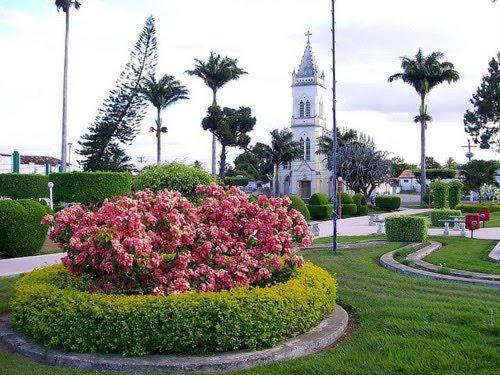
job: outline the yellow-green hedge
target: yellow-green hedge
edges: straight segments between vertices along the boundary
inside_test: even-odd
[[[285,282],[262,288],[243,288],[214,293],[188,293],[163,297],[90,294],[81,290],[78,280],[70,276],[62,266],[57,265],[34,271],[23,277],[15,284],[13,297],[11,301],[12,321],[13,326],[36,341],[50,347],[60,347],[77,352],[122,353],[126,355],[146,355],[154,353],[177,353],[181,354],[221,352],[245,348],[252,349],[271,347],[284,340],[310,330],[324,319],[334,308],[336,293],[336,282],[327,272],[309,262],[304,267],[296,271],[292,278]]]

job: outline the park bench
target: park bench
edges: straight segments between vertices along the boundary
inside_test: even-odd
[[[383,234],[384,224],[385,226],[384,220],[382,219],[376,218],[378,219],[374,219],[373,222],[376,226],[377,224],[377,234]]]
[[[450,223],[453,223],[453,229],[454,231],[458,231],[460,230],[462,236],[466,236],[465,225],[465,221],[459,218],[461,217],[457,216],[453,216],[449,219],[439,220],[439,222],[443,222],[444,224],[444,228],[443,235],[445,236],[449,236],[450,234]]]
[[[380,219],[378,214],[370,214],[369,217],[369,224],[367,225],[372,226],[376,225],[376,221]]]

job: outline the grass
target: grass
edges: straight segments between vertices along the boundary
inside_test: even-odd
[[[386,235],[380,234],[382,235],[372,235],[350,236],[346,236],[338,237],[339,241],[339,243],[350,243],[364,240],[381,239],[386,239]],[[332,236],[317,238],[314,240],[314,244],[322,244],[331,245],[332,241]]]
[[[500,265],[488,259],[488,255],[495,245],[496,241],[484,240],[473,240],[462,237],[457,238],[449,237],[438,237],[437,240],[443,244],[443,247],[429,255],[425,260],[431,263],[442,267],[494,274],[500,274]]]
[[[37,255],[42,255],[62,252],[62,249],[60,248],[47,236],[47,237],[40,251]],[[4,255],[0,252],[0,259],[4,259]]]
[[[379,266],[378,259],[383,253],[399,248],[401,244],[392,243],[364,249],[345,251],[334,256],[328,249],[304,250],[305,258],[314,262],[336,276],[339,282],[339,303],[346,308],[358,323],[358,329],[341,345],[305,358],[260,367],[243,371],[244,374],[393,374],[414,374],[418,373],[439,374],[496,374],[500,365],[500,293],[498,289],[413,278],[394,273]],[[8,375],[27,374],[53,375],[68,374],[90,374],[91,372],[43,365],[0,351],[0,373]],[[0,280],[0,306],[5,306],[13,279]],[[494,327],[488,327],[488,315],[491,308],[494,312]],[[342,241],[352,241],[352,238],[342,238]]]

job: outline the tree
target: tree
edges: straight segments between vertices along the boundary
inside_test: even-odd
[[[161,111],[178,101],[188,99],[188,89],[172,76],[166,74],[157,81],[154,75],[149,76],[144,82],[139,91],[155,108],[157,112],[157,118],[155,122],[156,127],[150,127],[150,132],[155,133],[157,140],[157,165],[161,165],[161,134],[167,132],[167,127],[162,124]]]
[[[238,110],[226,107],[222,109],[218,106],[211,106],[208,110],[207,117],[204,118],[202,122],[203,129],[211,131],[221,145],[220,165],[219,178],[224,180],[226,169],[227,147],[235,147],[246,148],[250,142],[250,138],[247,133],[251,132],[256,122],[256,118],[251,116],[251,109],[247,107],[240,107]]]
[[[442,169],[442,168],[441,164],[434,159],[434,157],[426,157],[425,160],[425,165],[426,169]]]
[[[449,157],[446,161],[444,165],[445,168],[450,169],[457,169],[458,165],[456,161],[451,157]]]
[[[280,130],[276,129],[271,132],[271,145],[267,145],[262,143],[257,143],[252,150],[258,156],[263,159],[266,159],[273,167],[274,183],[274,196],[280,196],[279,181],[279,167],[295,160],[303,156],[303,146],[298,142],[293,140],[293,133],[285,129]]]
[[[61,152],[61,168],[64,173],[66,171],[67,157],[67,107],[68,97],[67,93],[68,81],[68,62],[69,40],[69,19],[71,6],[77,10],[80,9],[82,2],[77,0],[55,0],[55,5],[58,11],[61,10],[65,13],[65,40],[64,57],[63,80],[63,93],[62,116],[62,129]]]
[[[333,138],[329,134],[324,134],[318,138],[317,149],[316,154],[324,155],[327,163],[327,169],[331,171],[332,169],[333,142]],[[337,128],[337,147],[341,148],[350,143],[357,142],[358,140],[358,134],[356,130],[350,129],[345,129],[341,131]]]
[[[257,145],[250,150],[246,150],[235,158],[234,163],[234,168],[231,175],[242,175],[246,176],[252,180],[267,182],[272,178],[273,170],[273,165],[265,158],[260,157],[261,152],[257,151],[256,150]]]
[[[399,157],[394,157],[392,158],[391,159],[391,173],[392,177],[396,178],[400,176],[403,171],[408,170],[414,170],[418,167],[414,164],[411,164],[406,162],[403,158]]]
[[[495,57],[490,61],[487,75],[483,77],[482,82],[475,94],[472,96],[471,103],[475,109],[471,110],[467,110],[464,116],[465,131],[470,134],[475,143],[479,143],[481,148],[488,149],[493,146],[500,153],[500,51],[495,59]]]
[[[376,150],[374,143],[371,139],[362,135],[357,142],[351,142],[338,149],[337,160],[338,170],[337,175],[343,178],[347,186],[356,193],[362,192],[365,196],[370,196],[377,187],[391,178],[392,164],[388,157],[388,153],[384,151]]]
[[[421,179],[421,189],[420,193],[421,203],[424,203],[424,196],[426,192],[426,176],[425,153],[425,132],[427,127],[427,123],[431,118],[427,112],[427,106],[425,102],[427,95],[434,87],[445,82],[451,83],[459,80],[459,73],[454,68],[453,63],[446,61],[439,61],[445,56],[440,52],[434,52],[426,57],[420,48],[414,58],[406,57],[401,57],[401,64],[402,72],[391,75],[388,80],[390,82],[397,80],[401,80],[414,88],[420,97],[420,106],[419,113],[415,120],[419,121],[421,126],[421,166],[422,170]]]
[[[207,62],[195,58],[195,64],[193,69],[185,71],[191,76],[196,76],[202,79],[205,84],[212,90],[213,97],[212,106],[217,106],[217,91],[232,80],[236,80],[242,75],[247,74],[248,73],[239,67],[238,66],[238,60],[227,57],[223,57],[211,51]],[[212,175],[216,175],[216,137],[213,133],[212,140]]]
[[[495,184],[495,173],[498,168],[500,168],[500,163],[496,161],[492,160],[487,161],[483,160],[471,160],[466,165],[462,165],[460,169],[463,176],[463,182],[466,188],[479,194],[479,201],[482,202],[481,188],[480,190],[481,185],[486,184]]]
[[[104,101],[93,123],[79,143],[82,148],[78,153],[86,158],[81,164],[85,170],[93,171],[98,170],[121,170],[126,164],[121,165],[119,161],[124,161],[125,152],[119,145],[130,144],[138,132],[140,123],[144,117],[145,113],[146,102],[143,95],[140,95],[140,88],[144,87],[147,77],[154,73],[157,58],[156,49],[156,31],[153,17],[149,17],[146,22],[125,66],[118,79],[115,86]]]

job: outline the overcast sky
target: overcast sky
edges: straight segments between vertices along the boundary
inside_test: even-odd
[[[69,140],[76,144],[93,120],[102,100],[113,86],[148,15],[152,14],[157,20],[159,59],[158,72],[173,74],[189,88],[191,99],[174,105],[162,113],[169,131],[163,138],[164,159],[188,162],[199,160],[209,169],[210,151],[210,135],[202,130],[200,123],[211,100],[211,93],[199,79],[187,76],[184,71],[190,68],[195,57],[205,59],[210,50],[239,59],[240,65],[250,73],[223,88],[218,97],[222,106],[250,106],[258,120],[251,140],[268,142],[270,130],[289,126],[291,114],[291,71],[298,67],[305,45],[307,28],[311,27],[313,48],[319,64],[331,82],[330,0],[84,0],[80,10],[71,14],[69,85]],[[401,82],[387,84],[387,76],[400,70],[399,55],[414,55],[420,46],[426,53],[440,49],[461,74],[461,82],[436,88],[428,97],[428,111],[434,118],[428,129],[427,154],[442,162],[450,156],[461,162],[465,161],[463,146],[468,138],[463,129],[463,113],[487,69],[488,61],[500,50],[500,5],[487,0],[337,0],[337,47],[338,125],[357,129],[372,136],[379,147],[415,163],[419,160],[419,128],[412,121],[419,107],[417,94]],[[0,0],[0,154],[18,150],[23,154],[59,156],[64,25],[64,15],[56,11],[52,0]],[[142,124],[142,131],[127,150],[134,157],[144,156],[152,163],[155,159],[155,137],[147,131],[154,121],[154,111],[149,111]],[[499,158],[491,151],[474,151],[479,158]],[[230,161],[241,151],[233,149],[230,153]]]

